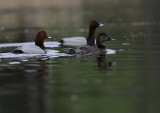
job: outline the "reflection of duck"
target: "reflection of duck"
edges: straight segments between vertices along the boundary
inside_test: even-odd
[[[101,24],[98,22],[94,20],[92,20],[89,25],[89,33],[87,39],[87,41],[85,37],[78,37],[64,38],[63,39],[58,42],[60,42],[66,45],[73,45],[71,44],[76,45],[95,45],[95,40],[94,36],[96,28],[100,26],[104,26],[105,25]]]
[[[38,66],[34,66],[31,68],[32,67],[28,67],[32,69],[31,70],[35,69],[35,72],[30,73],[26,74],[25,78],[26,82],[25,83],[27,87],[26,89],[27,95],[27,101],[25,102],[29,102],[27,104],[28,106],[29,111],[30,109],[30,113],[39,113],[43,112],[46,113],[48,110],[48,106],[47,108],[49,98],[50,94],[49,96],[49,91],[50,91],[48,86],[49,82],[48,73],[49,75],[48,70],[48,66],[46,64],[45,60],[42,60],[38,59],[36,63],[40,65]]]
[[[100,54],[106,54],[106,50],[105,41],[109,41],[113,39],[111,38],[105,33],[100,33],[97,38],[96,41],[97,48],[96,46],[89,46],[81,47],[77,49],[70,49],[68,53],[68,54],[72,54],[73,55],[74,54],[79,55],[82,56],[80,55],[85,56],[91,56],[89,55],[94,56],[96,56]]]
[[[44,54],[45,52],[44,40],[47,38],[51,38],[49,37],[48,37],[46,32],[44,31],[39,31],[36,36],[35,41],[35,45],[25,45],[17,48],[12,52],[16,54],[22,54],[20,53],[27,54]]]
[[[99,68],[103,70],[106,70],[110,67],[114,65],[114,62],[107,62],[106,55],[101,55],[97,57],[98,65]]]

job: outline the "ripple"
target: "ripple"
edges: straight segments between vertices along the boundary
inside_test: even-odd
[[[30,73],[37,72],[37,70],[31,70],[27,69],[29,70],[23,70],[26,72]]]
[[[130,43],[129,43],[125,42],[127,43],[122,43],[122,45],[130,45]]]
[[[9,64],[20,64],[20,62],[9,62]]]

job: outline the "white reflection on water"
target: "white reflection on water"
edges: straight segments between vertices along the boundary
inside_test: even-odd
[[[20,64],[20,62],[9,62],[9,64]]]
[[[108,49],[106,49],[106,53],[109,54],[115,54],[116,52],[116,50]]]

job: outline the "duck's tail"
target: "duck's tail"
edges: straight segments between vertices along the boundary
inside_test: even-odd
[[[21,50],[16,50],[16,49],[11,53],[18,54],[22,54],[25,53]]]
[[[64,42],[64,40],[60,39],[62,40],[57,41],[63,44]]]

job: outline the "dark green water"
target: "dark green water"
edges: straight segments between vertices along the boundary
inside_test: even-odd
[[[160,81],[160,57],[160,17],[159,13],[160,7],[160,2],[156,0],[149,1],[145,0],[100,0],[96,1],[92,0],[87,1],[81,0],[72,0],[67,2],[62,0],[56,1],[38,2],[34,0],[29,4],[18,1],[14,4],[6,5],[9,4],[2,1],[0,11],[0,43],[26,42],[35,40],[33,38],[38,30],[43,29],[51,36],[53,37],[50,41],[57,41],[61,38],[75,36],[87,36],[88,30],[88,24],[90,20],[95,19],[105,24],[105,27],[97,28],[96,35],[100,32],[104,31],[117,40],[115,41],[105,43],[109,49],[116,50],[116,54],[107,55],[107,57],[97,58],[90,58],[62,57],[44,60],[33,58],[27,60],[23,60],[18,58],[8,59],[0,59],[0,113],[82,113],[160,113]],[[0,53],[6,53],[12,51],[15,47],[7,47],[3,48],[0,48]],[[48,48],[58,50],[62,52],[67,52],[69,46],[62,46],[54,48]],[[10,62],[20,62],[20,64],[10,64]]]

